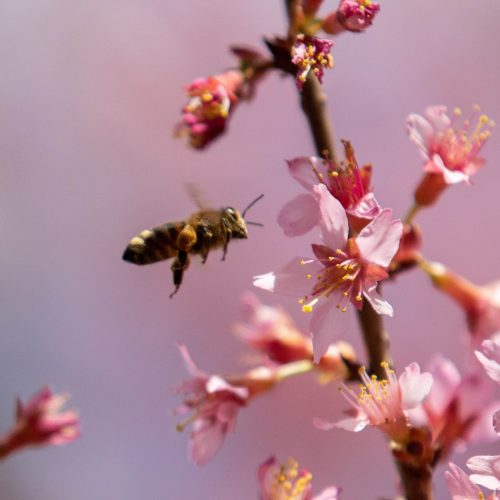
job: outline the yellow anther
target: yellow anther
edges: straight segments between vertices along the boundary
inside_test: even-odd
[[[481,115],[479,119],[480,123],[484,124],[488,124],[489,122],[489,117],[486,115]]]
[[[301,265],[305,265],[306,263],[307,262],[303,259],[301,259],[300,263]]]
[[[331,256],[330,257],[329,255],[328,260],[331,261],[335,260],[335,257]]]
[[[312,306],[308,304],[302,306],[302,311],[306,313],[311,313],[313,310],[313,306]]]
[[[456,117],[457,115],[457,117],[462,115],[462,111],[461,108],[457,107],[455,108],[454,108],[453,112]]]
[[[360,302],[362,301],[362,297],[361,295],[357,295],[355,298],[356,301]]]
[[[385,361],[381,362],[380,366],[385,369],[388,368],[389,368],[389,364]]]
[[[346,290],[344,293],[343,291],[343,295],[347,297],[349,296],[349,294]]]
[[[347,307],[343,307],[341,310],[342,312],[346,312],[347,311]]]
[[[298,300],[298,303],[302,305],[303,303],[304,305],[304,299],[302,298]]]
[[[312,278],[312,274],[307,274],[306,276],[306,280],[307,278],[308,280]]]
[[[334,177],[338,177],[339,175],[340,174],[336,171],[329,171],[328,174],[329,176]]]
[[[338,249],[337,248],[335,252],[338,254],[343,254],[342,250]]]
[[[209,92],[205,92],[201,95],[201,99],[205,102],[210,102],[213,98],[213,97]]]

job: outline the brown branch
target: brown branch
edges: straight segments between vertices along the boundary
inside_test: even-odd
[[[326,97],[316,77],[311,74],[305,83],[301,97],[301,103],[302,109],[309,123],[317,152],[321,157],[326,150],[333,162],[338,162],[338,158],[334,144],[333,130],[327,114],[326,105]],[[392,365],[390,353],[389,337],[384,325],[382,316],[376,313],[369,303],[365,300],[362,310],[357,312],[370,365],[370,372],[381,378],[386,378],[380,363],[386,361]],[[432,469],[426,460],[415,460],[412,464],[403,459],[406,454],[399,455],[394,455],[405,496],[407,500],[432,500]]]

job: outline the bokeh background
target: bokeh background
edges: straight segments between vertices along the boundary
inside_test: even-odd
[[[256,467],[271,454],[294,457],[313,472],[316,490],[332,482],[344,486],[344,500],[387,498],[395,494],[396,475],[382,436],[372,429],[356,435],[335,431],[324,434],[312,427],[311,416],[337,416],[344,407],[334,386],[318,387],[311,376],[289,381],[240,412],[236,434],[229,436],[216,460],[199,470],[186,457],[187,434],[177,434],[168,411],[180,402],[169,391],[186,376],[174,342],[186,343],[201,367],[213,373],[240,372],[247,351],[230,332],[239,315],[240,296],[251,287],[252,276],[274,269],[292,257],[307,252],[310,237],[287,240],[276,225],[276,212],[301,189],[287,174],[283,159],[314,152],[292,81],[274,74],[261,83],[255,101],[238,107],[227,135],[201,154],[191,150],[171,134],[185,99],[182,87],[196,77],[215,73],[234,63],[226,47],[232,43],[261,44],[261,35],[283,32],[284,24],[283,2],[276,0],[233,1],[87,0],[4,0],[0,5],[2,75],[0,79],[0,208],[2,238],[0,268],[0,429],[11,426],[15,396],[29,397],[44,383],[72,395],[71,405],[81,411],[83,438],[67,447],[26,451],[11,458],[0,466],[0,499],[9,500],[256,499]],[[336,68],[324,77],[337,136],[353,140],[360,161],[374,163],[377,198],[401,217],[410,205],[412,191],[421,173],[421,159],[405,134],[405,116],[435,103],[468,108],[476,101],[491,117],[500,119],[500,3],[496,0],[385,1],[375,26],[364,35],[342,35],[335,43]],[[267,196],[252,210],[252,219],[266,223],[264,229],[252,228],[249,241],[232,243],[225,263],[214,253],[203,267],[194,262],[178,295],[172,301],[169,263],[139,269],[121,261],[121,254],[130,237],[148,226],[184,217],[195,208],[183,188],[188,181],[198,183],[215,206],[230,204],[241,208],[261,192]],[[480,283],[500,277],[498,203],[500,136],[496,133],[484,150],[489,163],[471,188],[461,186],[448,190],[439,206],[419,217],[425,233],[425,253]],[[425,366],[434,352],[441,352],[463,366],[464,321],[460,310],[430,287],[422,274],[412,271],[384,289],[397,314],[388,324],[398,368],[415,360]],[[472,454],[498,453],[498,445],[477,446],[453,459],[461,465]],[[261,293],[261,299],[290,308],[301,325],[307,320],[298,313],[294,302]],[[441,467],[436,474],[436,498],[446,498]],[[360,347],[355,321],[348,340]]]

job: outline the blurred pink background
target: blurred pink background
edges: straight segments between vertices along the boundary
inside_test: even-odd
[[[226,47],[232,43],[260,44],[261,35],[284,31],[283,1],[233,2],[135,0],[6,0],[0,5],[2,69],[0,84],[1,224],[3,237],[1,269],[0,429],[11,426],[15,395],[27,398],[44,383],[72,395],[71,405],[81,412],[83,437],[67,447],[21,452],[0,466],[0,498],[6,500],[256,499],[256,467],[271,454],[293,457],[314,473],[315,490],[333,482],[344,487],[343,500],[387,498],[395,495],[395,471],[381,435],[374,429],[355,435],[336,430],[326,434],[312,428],[312,416],[334,417],[345,407],[334,385],[318,387],[311,376],[289,381],[240,412],[236,434],[229,436],[216,460],[199,470],[186,458],[187,434],[178,434],[168,413],[180,400],[168,392],[186,376],[174,342],[185,342],[202,368],[221,373],[241,371],[246,349],[230,332],[239,315],[239,297],[251,287],[252,276],[272,270],[292,257],[307,252],[310,238],[286,239],[276,224],[276,212],[301,189],[287,174],[283,159],[314,152],[292,81],[274,74],[261,83],[255,101],[238,108],[226,136],[203,153],[192,151],[171,134],[185,100],[182,87],[196,77],[215,73],[234,63]],[[476,101],[488,115],[500,121],[500,2],[488,0],[469,2],[420,0],[384,2],[375,26],[365,35],[342,35],[334,48],[336,67],[324,78],[338,137],[353,140],[360,162],[373,162],[377,199],[403,217],[421,173],[421,158],[405,134],[404,119],[409,112],[422,112],[429,103],[468,108]],[[139,269],[120,260],[129,238],[148,226],[185,217],[194,207],[183,187],[186,182],[198,182],[214,205],[232,205],[241,208],[261,192],[267,196],[252,211],[251,218],[265,223],[265,229],[251,228],[250,241],[231,244],[226,262],[213,253],[204,267],[194,262],[178,295],[170,301],[171,275],[168,263]],[[497,198],[500,179],[500,135],[496,132],[485,149],[488,164],[472,188],[460,186],[446,192],[438,208],[421,214],[426,254],[481,284],[500,277]],[[441,352],[463,366],[464,321],[460,310],[430,287],[422,274],[412,271],[384,289],[396,312],[389,324],[395,358],[399,369],[414,360],[425,365],[433,352]],[[302,326],[307,319],[297,312],[294,302],[260,292],[261,300],[288,306]],[[475,447],[453,459],[461,466],[471,454],[499,453],[498,445]],[[436,498],[447,498],[441,468],[436,472]],[[355,320],[348,340],[360,347]]]

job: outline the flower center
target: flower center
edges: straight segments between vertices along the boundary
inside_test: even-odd
[[[311,482],[312,478],[312,474],[305,471],[299,472],[298,467],[298,463],[294,460],[290,458],[286,463],[282,464],[276,473],[271,488],[271,498],[274,500],[302,500],[303,496]]]
[[[351,301],[362,302],[362,281],[360,276],[362,268],[359,259],[350,257],[346,252],[340,249],[336,249],[334,254],[319,260],[324,267],[322,271],[316,274],[316,282],[311,293],[305,296],[299,300],[303,311],[308,313],[312,312],[314,306],[318,301],[321,296],[327,298],[334,292],[338,292],[339,298],[336,307],[343,312],[347,312],[347,306]],[[313,274],[306,274],[306,279],[313,280]],[[306,265],[307,261],[302,261],[301,264]]]
[[[457,126],[456,119],[462,116],[462,111],[459,107],[454,109],[454,117],[450,127],[439,133],[438,138],[438,152],[443,159],[447,168],[451,170],[462,169],[466,167],[467,163],[475,159],[484,144],[491,134],[491,130],[495,124],[487,115],[481,114],[479,106],[474,106],[472,113],[469,118],[465,119],[461,126]],[[475,126],[470,125],[475,122]]]

